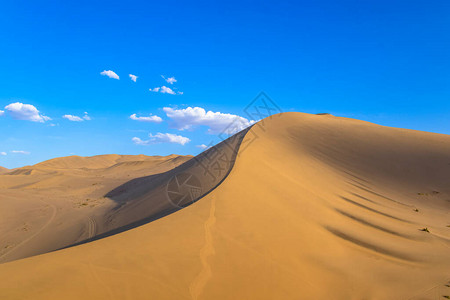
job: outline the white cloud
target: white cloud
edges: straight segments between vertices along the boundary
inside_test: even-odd
[[[166,93],[174,95],[175,93],[171,88],[164,86],[162,86],[160,92],[162,93]]]
[[[149,134],[149,140],[141,140],[140,138],[136,137],[132,138],[132,140],[135,144],[140,145],[147,145],[163,143],[174,143],[182,145],[184,145],[189,142],[190,142],[190,139],[186,137],[179,135],[168,133],[158,133],[155,135]]]
[[[6,156],[8,154],[5,152],[0,152],[1,157],[2,156]]]
[[[17,150],[12,150],[11,153],[17,154],[21,154],[28,155],[31,153],[27,151]]]
[[[108,76],[110,78],[119,80],[120,79],[119,77],[114,71],[110,70],[105,70],[100,73],[100,74],[106,76]]]
[[[34,106],[29,104],[25,104],[18,102],[14,103],[12,103],[6,106],[5,108],[11,116],[15,119],[22,120],[26,120],[36,122],[40,122],[42,123],[46,121],[51,120],[52,119],[44,115],[41,115],[38,109]]]
[[[62,116],[62,118],[64,118],[70,121],[75,122],[82,122],[86,120],[87,121],[91,120],[91,118],[86,111],[85,113],[84,111],[84,115],[85,116],[81,117],[75,115],[71,115],[67,114]]]
[[[223,132],[227,134],[233,134],[242,130],[257,122],[251,119],[250,121],[243,117],[236,115],[218,112],[207,111],[200,107],[189,107],[185,109],[175,109],[167,107],[162,108],[166,114],[171,120],[171,126],[179,130],[183,130],[190,129],[196,126],[209,126],[208,133],[215,134]]]
[[[176,92],[174,92],[171,88],[164,86],[160,86],[162,87],[156,87],[152,89],[148,89],[153,92],[158,92],[166,94],[166,93],[169,94],[175,95],[176,93]],[[180,94],[182,94],[182,92],[178,92]]]
[[[0,110],[0,115],[1,117],[4,113],[4,111],[2,110]]]
[[[82,122],[85,121],[81,118],[77,116],[71,115],[63,115],[62,117],[70,121],[77,122]]]
[[[136,114],[132,114],[130,117],[130,119],[143,122],[153,122],[158,123],[162,122],[162,118],[158,116],[154,115],[151,115],[147,117],[137,117],[137,115]]]
[[[136,82],[136,81],[138,77],[138,76],[131,74],[129,74],[130,79],[135,82]]]
[[[175,77],[164,78],[166,77],[162,75],[161,76],[167,83],[172,84],[176,82],[178,81],[176,80]]]
[[[211,147],[204,144],[200,144],[202,145],[198,145],[195,147],[202,149],[203,150],[205,150]]]

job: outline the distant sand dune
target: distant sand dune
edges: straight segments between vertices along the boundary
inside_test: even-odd
[[[441,299],[450,292],[450,136],[381,126],[361,121],[325,115],[285,113],[268,118],[225,143],[195,158],[171,163],[172,158],[147,158],[155,164],[142,163],[138,160],[122,161],[116,157],[96,159],[93,168],[85,161],[83,166],[90,170],[74,169],[68,171],[72,164],[57,161],[50,163],[55,174],[0,176],[1,199],[0,212],[16,212],[16,216],[6,215],[11,220],[33,220],[9,225],[0,218],[1,232],[10,245],[5,252],[21,241],[15,236],[30,236],[51,221],[45,230],[29,241],[32,250],[46,252],[42,244],[51,241],[67,245],[71,241],[97,240],[50,253],[0,264],[0,299],[330,299]],[[48,202],[57,206],[57,217],[53,220],[51,211],[38,203],[40,198],[59,193],[65,194]],[[8,260],[34,255],[20,247]],[[100,235],[119,228],[116,235]],[[45,163],[37,169],[51,169]],[[70,208],[59,203],[72,203]]]
[[[10,170],[6,168],[0,166],[0,174],[3,173],[7,172]]]

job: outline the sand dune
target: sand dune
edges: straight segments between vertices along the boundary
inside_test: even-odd
[[[6,168],[0,166],[0,174],[3,173],[7,172],[10,170]]]
[[[59,228],[60,236],[72,227],[70,222],[58,225],[59,203],[66,200],[50,201],[38,193],[54,194],[68,191],[76,186],[85,193],[102,194],[106,202],[94,217],[86,213],[87,227],[79,232],[85,239],[95,237],[100,224],[110,219],[116,222],[112,229],[152,216],[153,222],[98,240],[58,251],[1,264],[0,298],[5,299],[270,299],[439,299],[450,294],[450,213],[450,136],[381,126],[361,121],[325,115],[285,113],[261,121],[246,132],[175,168],[158,161],[159,175],[142,174],[141,168],[130,182],[113,172],[102,189],[91,191],[93,179],[85,179],[89,171],[96,180],[108,169],[120,168],[120,175],[127,167],[100,161],[98,170],[72,170],[71,176],[80,178],[64,180],[67,171],[52,169],[55,174],[0,176],[1,196],[0,209],[20,212],[23,221],[38,210],[42,218],[33,221],[38,229],[24,243],[35,241],[34,249],[46,241],[44,233],[50,228]],[[222,153],[229,148],[223,158],[228,168],[222,166],[220,176],[208,177],[203,166],[208,162],[218,162],[217,153]],[[75,220],[84,207],[69,213]],[[21,185],[9,178],[23,177]],[[16,236],[18,228],[4,231]],[[7,260],[28,256],[23,251],[20,256],[12,256]],[[198,194],[190,193],[198,187],[202,189]],[[162,218],[155,218],[159,212],[166,212]],[[180,182],[189,183],[186,191]],[[28,179],[41,175],[41,180]],[[169,205],[176,209],[167,213]],[[214,168],[209,163],[206,172]],[[176,192],[167,198],[168,191]],[[46,207],[38,201],[48,202]]]

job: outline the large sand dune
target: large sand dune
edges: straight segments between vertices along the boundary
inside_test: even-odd
[[[0,175],[1,200],[0,211],[15,212],[16,228],[1,218],[1,236],[16,239],[21,246],[0,264],[0,299],[439,299],[450,294],[450,159],[450,136],[380,126],[366,122],[324,115],[285,113],[261,121],[246,132],[187,162],[167,163],[168,158],[161,158],[143,169],[125,161],[96,159],[94,168],[82,160],[75,162],[88,169],[71,169],[71,163],[56,161],[28,169],[30,174]],[[58,235],[66,246],[76,235],[71,227],[79,219],[88,220],[77,241],[98,237],[97,225],[113,219],[111,227],[101,228],[105,232],[135,223],[120,233],[62,250],[13,261],[18,258],[46,252],[46,240],[56,243]],[[82,191],[97,202],[81,201],[79,209],[60,209],[59,205],[79,196]],[[20,222],[31,219],[30,227],[37,228],[28,239],[19,239]],[[218,162],[216,153],[222,153],[224,163],[214,178],[204,172],[218,169],[206,162]],[[187,193],[180,182],[191,182],[190,188],[202,187],[196,194]],[[92,187],[102,176],[109,178],[101,189]],[[93,214],[83,212],[92,205]],[[61,195],[50,201],[50,195]],[[110,171],[118,167],[121,172]]]

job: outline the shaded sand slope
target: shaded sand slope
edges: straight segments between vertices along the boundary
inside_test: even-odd
[[[63,250],[0,265],[0,297],[6,299],[311,299],[441,299],[443,295],[449,295],[450,265],[450,136],[377,126],[366,122],[324,115],[319,116],[296,113],[285,113],[257,123],[246,135],[231,173],[216,189],[192,205],[148,224],[104,239]],[[419,231],[427,226],[429,232]]]

